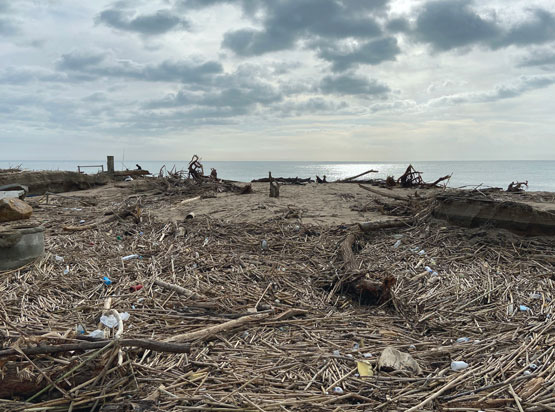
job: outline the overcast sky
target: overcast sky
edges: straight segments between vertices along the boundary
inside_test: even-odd
[[[418,1],[414,0],[136,0],[79,2],[67,0],[0,0],[0,159],[101,159],[108,154],[146,160],[187,160],[195,152],[207,160],[340,160],[346,161],[508,159],[555,159],[555,0]]]

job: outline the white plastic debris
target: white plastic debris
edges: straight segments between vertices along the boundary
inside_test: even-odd
[[[399,247],[401,244],[401,240],[397,240],[393,246],[394,249],[400,248]]]
[[[118,325],[118,321],[114,315],[108,315],[110,316],[102,315],[100,319],[100,322],[106,326],[110,328],[114,328],[115,327]]]
[[[432,270],[429,266],[425,266],[424,268],[427,272],[431,273],[433,272],[433,268]]]
[[[69,266],[70,265],[66,265],[66,267],[63,272],[64,276],[65,275],[69,274],[70,271]]]
[[[105,338],[104,331],[98,329],[89,333],[88,336],[95,338]]]
[[[456,340],[457,343],[465,343],[470,341],[470,338],[468,337],[461,337]]]
[[[268,248],[268,243],[265,239],[261,241],[261,246],[262,250],[267,250]]]
[[[134,259],[136,259],[140,258],[140,255],[136,254],[132,254],[132,255],[125,256],[121,258],[123,260],[121,261],[126,261]]]
[[[124,181],[129,182],[129,181],[133,181],[133,178],[131,176],[127,176],[124,180]]]
[[[451,364],[451,369],[454,371],[458,371],[463,370],[469,367],[469,364],[463,361],[452,361]]]
[[[426,254],[425,249],[424,251],[423,249],[419,251],[418,254],[421,256]]]
[[[522,311],[528,311],[531,309],[525,305],[519,305],[519,310]]]
[[[130,316],[128,312],[122,312],[124,313],[120,313],[120,318],[122,321],[126,321],[128,320]]]
[[[84,218],[83,220],[82,218],[79,222],[80,224],[84,224],[85,222]]]
[[[338,357],[340,356],[340,351],[338,350],[334,350],[333,352],[333,356]]]
[[[343,394],[344,392],[344,390],[340,387],[334,387],[333,389],[333,393],[336,394]]]
[[[370,353],[364,353],[363,356],[364,358],[368,358],[372,357],[372,354]]]
[[[55,257],[55,261],[58,262],[64,262],[64,258],[60,256],[56,255]]]

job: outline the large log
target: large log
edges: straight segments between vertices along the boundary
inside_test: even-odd
[[[396,282],[395,276],[387,275],[377,275],[373,278],[369,278],[357,276],[355,278],[345,282],[344,287],[350,294],[357,298],[359,303],[367,305],[380,305],[391,299],[391,289]],[[356,238],[354,234],[349,234],[341,243],[339,248],[342,259],[344,261],[346,271],[352,271],[358,269],[358,264],[352,249]]]
[[[409,201],[412,200],[408,197],[396,195],[391,193],[387,193],[370,187],[359,184],[359,186],[363,189],[373,193],[381,196],[403,201]]]
[[[354,176],[339,180],[335,181],[335,183],[350,183],[355,179],[359,177],[361,177],[370,173],[378,173],[378,171],[376,170],[372,170],[372,169]]]
[[[393,228],[402,227],[407,227],[413,222],[413,218],[400,218],[396,219],[390,219],[382,221],[374,221],[359,223],[360,230],[366,233],[371,232],[377,230]]]

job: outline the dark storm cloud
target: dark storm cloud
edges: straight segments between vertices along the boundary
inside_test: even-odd
[[[263,22],[263,28],[259,30],[249,29],[241,29],[226,33],[222,45],[239,55],[244,56],[261,55],[265,53],[288,49],[294,47],[297,41],[305,37],[316,37],[328,39],[341,39],[350,37],[365,38],[372,38],[381,34],[381,30],[375,19],[363,12],[364,10],[354,6],[360,2],[353,3],[346,0],[342,2],[333,0],[296,0],[294,1],[273,1],[266,4],[266,12]]]
[[[515,24],[511,26],[507,26],[496,17],[484,17],[479,14],[471,7],[472,2],[461,0],[454,1],[433,1],[425,4],[418,15],[412,34],[416,40],[429,44],[437,51],[444,51],[472,45],[481,45],[493,49],[510,46],[510,45],[521,46],[544,43],[555,39],[555,16],[547,11],[540,9],[532,10],[531,16],[526,16],[526,20]]]
[[[377,65],[385,61],[393,61],[401,51],[397,43],[396,37],[387,37],[379,39],[368,41],[353,49],[348,49],[342,48],[338,45],[332,46],[325,45],[319,49],[317,56],[332,63],[332,70],[336,72],[343,71],[359,64]]]
[[[108,9],[101,12],[97,18],[97,22],[119,30],[134,32],[146,35],[155,35],[164,33],[173,30],[181,28],[188,28],[190,24],[186,20],[174,14],[169,10],[159,10],[153,14],[138,15],[133,16],[124,11],[116,9]]]
[[[57,63],[57,69],[66,70],[72,73],[78,73],[95,77],[116,77],[147,81],[159,81],[189,83],[204,83],[213,76],[223,72],[222,66],[219,62],[211,61],[200,63],[185,61],[177,61],[165,60],[158,64],[143,65],[127,60],[118,60],[110,59],[108,54],[104,53],[75,51],[63,55]]]
[[[320,90],[326,94],[353,95],[376,96],[382,96],[389,92],[390,90],[388,86],[373,79],[368,79],[364,77],[351,74],[341,74],[343,75],[327,76],[323,78],[320,84]]]

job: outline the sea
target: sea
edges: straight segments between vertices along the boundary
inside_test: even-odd
[[[432,182],[445,175],[451,175],[447,186],[455,188],[498,187],[506,189],[512,181],[528,181],[528,191],[546,191],[555,192],[555,160],[545,160],[543,161],[423,161],[411,162],[415,169],[421,173],[425,182]],[[353,176],[371,169],[379,171],[368,175],[362,178],[379,178],[384,179],[388,176],[400,177],[407,168],[409,162],[344,162],[322,161],[217,161],[201,160],[206,175],[210,173],[211,168],[216,168],[219,178],[245,182],[268,176],[270,170],[273,177],[294,177],[305,178],[325,175],[328,182]],[[106,164],[105,159],[98,160],[0,160],[0,169],[19,167],[28,170],[58,170],[77,171],[78,166],[93,166],[82,169],[87,173],[96,173],[101,169],[97,166]],[[136,169],[136,164],[156,175],[165,167],[165,170],[186,170],[190,160],[174,161],[131,160],[123,161],[115,159],[116,170]]]

